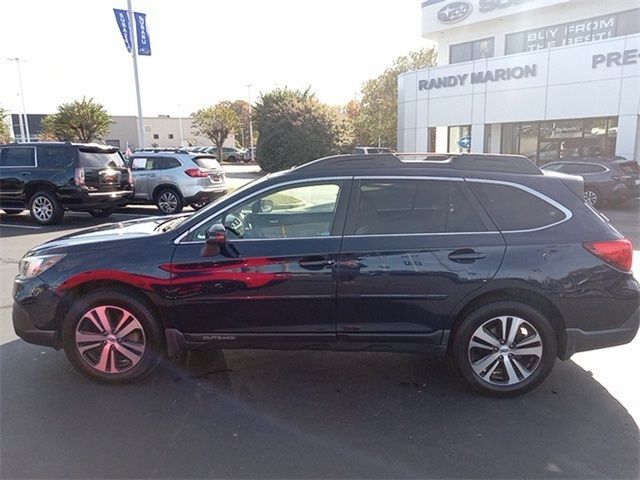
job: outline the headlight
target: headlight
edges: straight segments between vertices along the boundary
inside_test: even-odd
[[[44,255],[24,257],[20,260],[19,267],[19,276],[23,278],[31,278],[41,274],[65,257],[65,254],[58,254],[56,255]]]

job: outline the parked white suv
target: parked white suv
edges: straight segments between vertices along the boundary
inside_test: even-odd
[[[211,155],[190,153],[184,150],[141,150],[136,152],[128,160],[134,179],[135,191],[133,203],[141,203],[156,204],[161,214],[172,214],[179,213],[185,205],[189,205],[196,210],[203,207],[212,200],[225,194],[227,190],[225,174],[218,161]]]

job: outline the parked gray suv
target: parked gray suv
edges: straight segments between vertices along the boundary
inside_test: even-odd
[[[161,214],[172,214],[179,213],[186,204],[197,210],[212,200],[225,194],[227,190],[225,173],[213,155],[195,154],[183,150],[169,151],[148,151],[142,150],[135,153],[128,161],[134,178],[135,190],[134,203],[151,203],[156,204]]]

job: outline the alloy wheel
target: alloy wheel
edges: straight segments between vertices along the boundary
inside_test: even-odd
[[[136,366],[142,360],[146,347],[146,339],[142,325],[134,315],[129,311],[119,307],[110,305],[101,305],[93,308],[84,314],[76,326],[75,335],[75,345],[81,357],[88,365],[102,373],[113,374],[125,372]]]
[[[530,323],[523,319],[515,316],[501,316],[490,319],[477,328],[471,337],[467,349],[468,359],[473,370],[478,377],[489,384],[500,386],[512,386],[522,382],[532,375],[539,365],[543,354],[543,348],[542,339],[538,332]]]
[[[588,190],[584,192],[584,198],[587,203],[591,206],[594,207],[597,205],[598,201],[598,193],[592,190]]]
[[[176,195],[172,192],[167,191],[162,193],[159,197],[158,201],[158,205],[162,212],[167,213],[173,213],[177,209],[178,203],[178,199]]]
[[[32,212],[36,219],[42,222],[49,222],[53,216],[54,208],[53,204],[50,199],[44,196],[38,196],[33,200],[32,207]]]

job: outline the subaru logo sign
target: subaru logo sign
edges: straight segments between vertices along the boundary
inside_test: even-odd
[[[456,23],[462,21],[470,15],[472,11],[472,7],[471,3],[464,1],[456,1],[446,5],[439,10],[437,16],[438,19],[441,23],[450,24]]]
[[[457,143],[460,148],[468,150],[470,147],[471,141],[471,137],[469,136],[464,136],[459,139]]]

